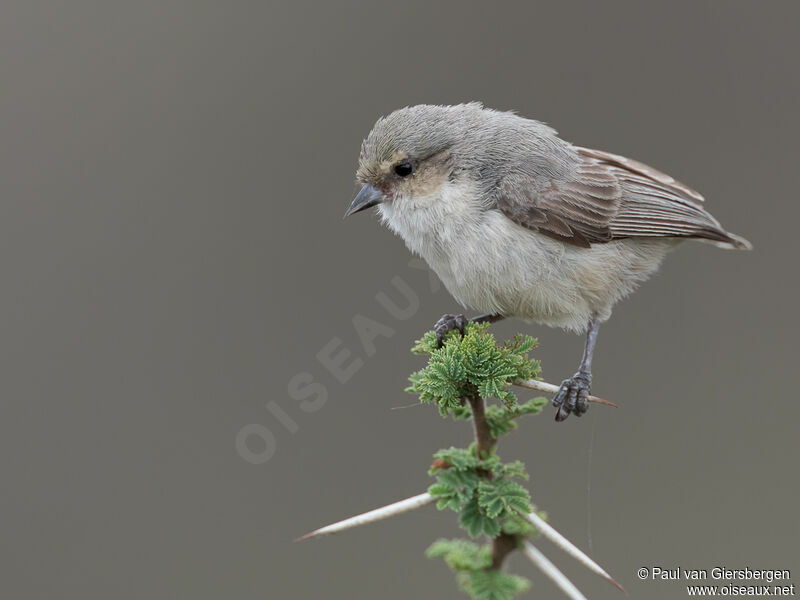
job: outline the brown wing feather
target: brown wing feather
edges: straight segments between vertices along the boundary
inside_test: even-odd
[[[613,239],[610,224],[622,201],[622,189],[617,178],[609,169],[592,158],[581,162],[573,180],[551,180],[543,186],[527,182],[508,184],[502,189],[497,202],[498,208],[512,220],[521,225],[578,246],[589,247],[591,243],[603,243]]]
[[[576,148],[580,162],[569,180],[552,180],[544,184],[532,182],[527,186],[518,182],[504,186],[497,200],[497,207],[516,223],[571,244],[584,247],[617,239],[637,237],[696,237],[709,239],[740,247],[747,247],[747,242],[725,231],[716,219],[703,209],[703,196],[669,176],[640,162],[597,150]]]

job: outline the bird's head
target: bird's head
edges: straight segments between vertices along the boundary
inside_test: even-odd
[[[421,105],[400,109],[378,120],[362,145],[356,179],[363,187],[347,210],[345,217],[381,203],[392,203],[436,197],[438,190],[468,166],[464,151],[468,146],[470,127],[482,120],[485,110],[478,102],[453,106]]]

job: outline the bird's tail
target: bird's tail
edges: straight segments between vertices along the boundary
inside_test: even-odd
[[[747,250],[752,250],[753,246],[747,239],[732,233],[725,231],[724,234],[723,239],[713,239],[703,240],[711,243],[720,248],[726,249]]]

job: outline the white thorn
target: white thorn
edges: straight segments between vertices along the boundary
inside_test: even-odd
[[[299,538],[294,541],[298,541],[322,535],[336,533],[344,530],[384,519],[422,507],[433,502],[434,498],[427,492],[425,493],[369,511],[318,529]]]
[[[582,564],[608,581],[627,594],[623,587],[618,583],[603,569],[587,555],[544,520],[537,513],[533,512],[525,516],[527,519],[540,533]]]
[[[534,546],[529,542],[526,541],[523,546],[523,553],[547,576],[563,591],[565,595],[573,600],[587,600],[585,597],[569,579],[543,554]]]
[[[556,385],[535,379],[520,380],[513,381],[513,385],[514,385],[547,393],[556,394],[561,387]],[[602,398],[591,395],[587,397],[588,401],[614,407],[619,407],[614,403]]]

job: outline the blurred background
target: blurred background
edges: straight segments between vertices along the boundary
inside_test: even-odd
[[[403,391],[408,374],[424,364],[408,350],[442,313],[460,309],[373,214],[340,219],[352,196],[359,145],[378,117],[407,104],[476,101],[548,122],[567,140],[633,157],[665,171],[702,192],[712,213],[729,229],[752,240],[756,251],[742,254],[689,242],[670,256],[659,274],[623,303],[599,335],[593,391],[620,404],[617,410],[595,406],[586,417],[555,424],[552,409],[528,419],[500,448],[503,458],[527,461],[533,498],[554,525],[600,562],[637,598],[684,598],[682,583],[637,580],[639,567],[798,569],[797,311],[798,140],[798,3],[780,2],[445,3],[72,2],[5,0],[0,7],[0,275],[0,408],[0,594],[7,598],[463,598],[444,563],[424,558],[424,549],[438,537],[460,535],[454,514],[429,508],[331,538],[295,544],[293,538],[326,523],[424,491],[433,451],[470,441],[469,426],[440,419],[430,406],[391,410],[416,400]],[[499,338],[521,331],[537,335],[545,379],[556,383],[575,371],[583,345],[579,336],[511,321],[493,326]],[[543,541],[540,546],[592,598],[621,598],[618,592]],[[530,598],[560,598],[556,588],[516,554],[508,568],[534,579]],[[363,347],[352,325],[358,314],[384,327],[373,349]],[[406,305],[397,285],[410,288],[416,301],[400,316],[387,313],[378,296]],[[325,366],[340,360],[348,375],[338,378]]]

